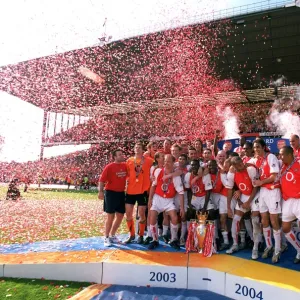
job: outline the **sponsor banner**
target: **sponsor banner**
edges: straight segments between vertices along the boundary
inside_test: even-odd
[[[268,147],[272,153],[279,153],[280,148],[286,145],[288,146],[290,145],[289,140],[289,139],[282,138],[264,137],[263,137]],[[218,142],[218,147],[219,149],[223,149],[223,145],[226,144],[227,146],[226,148],[230,151],[234,151],[235,148],[239,147],[239,140],[238,138],[236,139],[222,140]],[[256,138],[257,137],[253,136],[251,137],[245,137],[246,141],[253,142]]]

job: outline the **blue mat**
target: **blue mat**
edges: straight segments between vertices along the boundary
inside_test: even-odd
[[[129,244],[115,244],[111,247],[104,247],[104,237],[93,237],[91,238],[84,238],[68,240],[55,240],[38,242],[32,243],[20,244],[0,245],[0,253],[5,254],[17,254],[35,252],[67,252],[71,251],[108,250],[114,250],[118,249],[125,250],[137,250],[148,251],[148,246],[140,245],[135,243]],[[160,246],[154,250],[150,251],[165,252],[185,252],[184,247],[177,251],[167,244],[160,240]],[[117,237],[121,240],[125,240],[128,235],[121,235]]]
[[[271,259],[272,258],[262,259],[261,256],[262,253],[260,253],[260,256],[256,261],[261,263],[270,264],[275,266],[289,269],[297,271],[300,271],[300,264],[294,264],[293,261],[296,256],[297,253],[295,249],[289,244],[288,246],[288,250],[281,254],[280,260],[277,264],[272,264]],[[244,259],[251,260],[251,255],[252,251],[249,249],[245,249],[247,250],[242,250],[237,252],[231,255],[234,256],[239,257]],[[226,254],[226,251],[221,251],[218,253],[225,254]]]
[[[122,243],[113,245],[112,247],[104,247],[104,237],[94,237],[90,238],[86,238],[67,240],[56,240],[22,244],[0,245],[0,254],[18,254],[36,252],[61,252],[80,251],[99,250],[97,251],[106,250],[114,250],[118,249],[123,250],[134,250],[149,251],[147,246],[141,245],[134,243],[127,245]],[[296,255],[296,250],[289,244],[289,249],[281,255],[280,262],[275,265],[276,266],[293,270],[300,271],[300,264],[294,264],[293,261]],[[180,252],[184,253],[186,249],[182,248],[179,251],[175,250],[167,244],[160,240],[160,246],[152,251],[161,252]],[[243,250],[233,254],[233,255],[244,259],[251,260],[251,249]],[[271,264],[271,258],[265,259],[259,258],[257,261],[262,263]],[[119,235],[120,240],[126,240],[127,235]],[[226,254],[224,250],[218,253]]]
[[[181,289],[159,288],[144,287],[122,286],[114,285],[102,291],[100,295],[94,296],[91,300],[148,300],[225,300],[230,298],[213,293],[214,292]]]

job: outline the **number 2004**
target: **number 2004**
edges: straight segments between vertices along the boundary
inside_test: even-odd
[[[243,286],[239,284],[235,284],[235,285],[237,288],[235,292],[237,294],[242,295],[246,297],[248,297],[248,296],[252,299],[258,299],[263,300],[262,291],[260,291],[257,293],[254,288],[248,288],[247,286]]]

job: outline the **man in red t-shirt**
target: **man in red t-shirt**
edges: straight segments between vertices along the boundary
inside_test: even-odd
[[[281,171],[280,178],[281,188],[283,201],[282,206],[282,229],[287,239],[297,251],[297,255],[293,263],[300,263],[300,243],[296,236],[291,228],[292,221],[296,219],[300,220],[300,161],[294,154],[293,148],[289,146],[285,146],[280,149],[280,154],[283,164]]]
[[[107,215],[105,226],[105,237],[104,246],[110,247],[112,243],[118,242],[118,240],[115,235],[115,234],[121,223],[125,212],[125,189],[127,173],[127,169],[126,165],[123,151],[119,149],[112,151],[112,155],[114,162],[107,165],[104,169],[99,180],[99,192],[98,196],[99,200],[104,199],[104,210]],[[105,187],[105,194],[104,191],[104,185]]]

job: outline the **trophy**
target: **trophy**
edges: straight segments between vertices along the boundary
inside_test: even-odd
[[[197,225],[198,225],[196,220],[191,218],[188,230],[188,236],[186,242],[186,253],[193,252],[197,252],[198,243],[197,240],[197,233],[196,235],[197,229]]]
[[[197,238],[198,242],[197,248],[199,253],[202,253],[205,245],[204,243],[206,232],[206,222],[208,215],[207,213],[203,214],[200,212],[201,213],[197,213],[198,225],[196,231]]]
[[[203,256],[206,257],[212,257],[210,256],[214,253],[217,253],[216,250],[214,243],[215,227],[214,221],[207,221],[206,228],[206,230],[204,242],[204,249]]]

